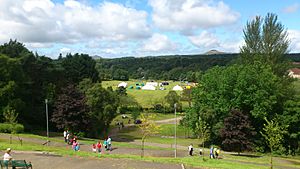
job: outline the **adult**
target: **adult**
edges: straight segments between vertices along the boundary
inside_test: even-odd
[[[188,147],[189,155],[192,156],[193,156],[193,144],[190,144]]]
[[[3,157],[4,162],[7,162],[12,160],[12,157],[10,153],[11,153],[11,148],[7,148],[7,149]]]
[[[63,133],[64,141],[67,142],[67,131],[65,129]]]
[[[112,140],[111,137],[108,137],[107,142],[107,149],[111,151],[112,151],[112,145],[111,147],[112,143],[111,144]]]
[[[211,146],[210,151],[210,158],[214,158],[214,151],[212,150],[214,150],[213,146]]]

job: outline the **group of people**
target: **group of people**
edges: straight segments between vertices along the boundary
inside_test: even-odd
[[[219,159],[220,151],[220,149],[216,147],[212,146],[210,148],[210,158],[213,159]]]
[[[108,151],[112,151],[112,141],[111,137],[108,137],[108,138],[104,140],[103,145],[102,144],[99,140],[97,143],[98,144],[92,144],[92,150],[93,152],[97,152],[101,154],[102,152],[102,148],[104,145],[104,149],[107,151],[110,150]]]
[[[80,151],[80,145],[76,136],[71,133],[67,130],[64,130],[63,135],[64,136],[64,140],[67,144],[72,145],[72,149],[75,151]],[[102,151],[103,146],[106,151],[112,151],[112,141],[111,137],[108,137],[108,138],[104,140],[103,145],[99,140],[96,144],[92,144],[92,151],[95,152],[101,153]]]
[[[63,134],[64,138],[64,140],[67,144],[72,145],[72,149],[75,151],[79,151],[80,149],[80,145],[76,136],[71,133],[67,130],[64,130]]]
[[[210,158],[213,159],[219,159],[220,152],[220,148],[219,148],[212,146],[211,145],[210,152]],[[188,151],[190,156],[193,156],[193,150],[194,152],[193,144],[190,144],[188,147]],[[199,155],[202,156],[203,154],[203,150],[201,147],[199,150]]]

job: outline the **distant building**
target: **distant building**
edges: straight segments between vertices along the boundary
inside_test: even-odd
[[[300,69],[298,68],[293,68],[289,70],[289,74],[288,75],[293,78],[297,78],[300,79]]]

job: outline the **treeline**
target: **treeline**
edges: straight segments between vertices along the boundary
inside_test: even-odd
[[[193,92],[193,107],[187,112],[182,124],[193,130],[195,135],[202,139],[203,142],[209,145],[219,145],[225,150],[240,152],[247,151],[258,151],[262,152],[271,151],[271,155],[275,151],[279,154],[295,155],[296,153],[300,153],[299,143],[300,137],[300,94],[295,83],[296,80],[289,77],[287,71],[291,67],[291,62],[286,56],[289,46],[289,42],[286,31],[281,23],[277,21],[277,16],[273,14],[269,14],[264,18],[257,17],[246,25],[244,32],[245,44],[241,49],[240,56],[230,65],[223,67],[217,66],[210,69],[203,74],[200,79],[201,84],[196,87]],[[289,56],[298,61],[299,55],[293,54]]]
[[[68,128],[74,132],[87,131],[94,137],[101,132],[107,130],[109,123],[115,116],[119,101],[118,93],[109,89],[104,89],[101,85],[98,71],[96,69],[96,61],[91,57],[84,54],[69,54],[65,57],[60,57],[54,60],[44,56],[41,56],[28,50],[22,43],[12,40],[0,46],[0,123],[20,123],[24,125],[26,130],[40,130],[46,128],[45,99],[48,100],[50,127],[52,130]]]
[[[138,58],[132,57],[128,57],[112,59],[103,59],[105,58],[96,59],[97,63],[97,69],[99,73],[102,80],[124,80],[133,79],[174,80],[181,80],[192,81],[196,82],[198,76],[194,72],[203,72],[214,66],[225,66],[231,64],[238,56],[238,54],[214,54],[212,55],[180,55],[168,56],[146,57]],[[294,54],[286,54],[286,57],[290,60],[294,62],[300,62],[300,53],[296,53]]]

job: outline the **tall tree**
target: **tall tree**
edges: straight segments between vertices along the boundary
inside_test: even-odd
[[[177,110],[181,110],[180,96],[174,91],[169,91],[167,95],[165,97],[166,102],[170,105],[169,106],[170,111],[174,112],[172,111],[174,111],[174,106],[176,103],[176,108]]]
[[[86,131],[88,127],[89,122],[88,109],[86,104],[86,100],[83,94],[77,90],[75,86],[74,85],[70,85],[64,88],[63,88],[61,93],[58,97],[54,105],[54,111],[51,118],[51,121],[57,125],[55,126],[59,129],[63,129],[68,128],[72,131],[78,132],[81,131]]]
[[[93,58],[86,54],[79,54],[77,53],[73,55],[69,54],[62,60],[62,65],[64,69],[66,77],[70,81],[76,84],[77,84],[85,78],[89,78],[94,82],[98,81],[98,73],[95,67],[96,65],[95,59],[94,61]]]
[[[111,90],[102,88],[101,83],[95,83],[93,86],[86,91],[87,103],[89,105],[90,109],[90,117],[92,121],[92,130],[91,132],[92,136],[98,136],[104,132],[108,132],[107,131],[111,122],[115,117],[117,113],[118,101],[118,97],[116,93]]]
[[[250,121],[249,117],[244,113],[238,110],[232,109],[230,115],[224,119],[224,126],[221,130],[220,133],[223,140],[222,142],[224,150],[233,151],[240,153],[246,150],[251,150],[253,145],[252,141],[253,137],[256,133],[253,128]]]
[[[258,16],[252,21],[248,22],[244,30],[244,34],[245,44],[241,49],[241,61],[244,63],[248,63],[252,64],[255,61],[259,60],[264,63],[270,64],[274,73],[280,76],[285,75],[288,68],[287,58],[285,54],[288,53],[288,49],[290,42],[288,38],[288,34],[286,30],[282,24],[278,20],[277,15],[269,13],[263,18]]]

